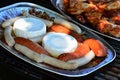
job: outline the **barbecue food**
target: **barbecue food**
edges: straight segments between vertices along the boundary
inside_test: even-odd
[[[37,18],[30,18],[26,17],[28,18],[21,18],[15,21],[13,27],[14,32],[16,36],[20,37],[29,38],[29,39],[32,38],[39,36],[44,36],[42,35],[46,34],[46,26],[44,22]]]
[[[78,42],[82,42],[83,40],[81,35],[77,33],[73,30],[69,29],[68,28],[61,25],[54,25],[50,27],[49,30],[51,32],[63,33],[68,34],[74,37]]]
[[[16,44],[19,44],[25,46],[33,51],[34,51],[40,54],[44,54],[48,55],[48,53],[45,49],[44,51],[44,48],[41,48],[43,47],[38,44],[34,42],[32,42],[32,41],[25,38],[19,37],[17,37],[14,39]]]
[[[116,37],[118,37],[119,39],[120,35],[120,0],[63,0],[64,8],[65,6],[65,11],[69,14],[73,15],[77,20],[84,24],[92,24],[94,30],[95,29],[96,29],[102,33],[103,33]]]
[[[107,55],[106,47],[103,45],[104,44],[99,41],[99,40],[91,38],[90,39],[86,39],[83,43],[88,45],[89,46],[92,51],[93,49],[93,51],[97,57],[102,57]]]
[[[88,45],[81,43],[79,43],[77,48],[74,52],[68,53],[64,53],[62,54],[57,58],[63,61],[66,61],[74,59],[80,58],[84,56],[89,53],[90,49]]]
[[[57,18],[56,18],[53,20],[50,19],[50,17],[44,16],[45,20],[46,18],[48,19],[44,21],[43,22],[45,25],[42,26],[46,28],[46,34],[43,35],[43,37],[40,36],[41,32],[39,32],[38,36],[34,35],[32,35],[29,31],[26,33],[28,34],[27,37],[21,36],[22,37],[17,36],[15,32],[15,30],[18,34],[19,29],[17,31],[13,28],[15,28],[16,21],[18,21],[22,19],[23,23],[22,21],[23,24],[25,20],[28,19],[28,24],[29,22],[29,20],[33,19],[32,20],[30,23],[34,24],[34,27],[39,25],[32,22],[34,18],[35,19],[43,21],[42,20],[38,16],[34,15],[30,12],[32,14],[26,15],[22,15],[22,17],[20,17],[18,16],[12,19],[7,20],[3,22],[4,37],[6,42],[8,45],[9,46],[21,53],[30,59],[37,62],[37,63],[41,63],[53,66],[58,68],[65,69],[75,69],[88,63],[95,58],[100,57],[106,57],[107,53],[107,49],[105,45],[101,42],[98,40],[93,38],[89,39],[87,37],[89,36],[86,36],[85,32],[82,32],[80,28],[76,25],[70,22],[63,19]],[[32,30],[34,29],[33,26],[24,24],[22,25],[16,28],[20,28],[22,29],[26,28],[26,31],[30,29],[32,26]],[[95,47],[90,44],[95,43],[96,46]],[[115,16],[113,19],[117,21],[118,20]],[[28,38],[28,36],[32,36],[31,35],[34,37]],[[47,24],[48,21],[51,24]],[[42,25],[42,22],[41,23],[38,23]],[[22,35],[22,33],[19,34]],[[35,12],[34,10],[33,12]],[[18,24],[16,25],[18,26]],[[6,23],[8,24],[5,24]],[[33,32],[34,34],[34,31]]]
[[[15,42],[13,37],[12,36],[12,26],[9,26],[5,28],[4,32],[5,40],[8,45],[12,47],[13,45],[14,47]]]
[[[44,48],[41,48],[43,47],[27,39],[19,37],[16,37],[15,40],[16,43],[14,47],[15,47],[16,51],[17,50],[29,58],[39,63],[42,63],[40,62],[45,63],[51,65],[58,68],[65,69],[74,69],[78,68],[78,67],[86,64],[92,60],[95,56],[94,52],[92,50],[88,52],[85,56],[75,59],[72,59],[66,62],[50,56],[49,54],[48,56],[48,54]],[[30,45],[32,46],[29,46]]]
[[[74,49],[76,49],[78,45],[77,40],[73,37],[67,34],[63,33],[60,33],[50,32],[44,36],[42,42],[44,47],[52,56],[57,57],[61,54],[69,52],[72,52],[76,50]]]

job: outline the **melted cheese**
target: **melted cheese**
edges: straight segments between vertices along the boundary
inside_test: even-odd
[[[65,53],[67,53],[75,51],[76,47],[77,49],[78,44],[75,38],[69,35],[62,33],[48,32],[50,33],[46,34],[43,38],[43,42],[42,40],[44,48],[49,52],[52,56],[57,57],[62,54]]]

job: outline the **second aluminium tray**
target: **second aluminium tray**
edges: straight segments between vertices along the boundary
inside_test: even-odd
[[[73,16],[75,15],[71,15],[64,10],[64,8],[63,1],[65,0],[51,0],[51,2],[57,10],[67,18],[70,20],[73,20],[76,24],[80,25],[80,26],[85,28],[98,34],[111,39],[118,41],[120,41],[120,38],[119,37],[115,37],[108,34],[103,33],[99,31],[95,28],[91,25],[93,24],[83,24],[78,20]],[[120,12],[118,10],[118,12],[116,14]],[[67,1],[68,0],[66,0],[66,1]],[[83,2],[84,2],[84,1],[83,0]],[[103,0],[103,2],[104,2],[104,1]],[[74,11],[74,10],[73,9],[73,11]],[[113,14],[114,14],[114,13],[113,12]],[[118,24],[118,26],[119,26],[119,25]]]

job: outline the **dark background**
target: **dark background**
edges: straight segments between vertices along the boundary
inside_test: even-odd
[[[120,42],[109,39],[101,36],[103,38],[109,43],[110,43],[111,47],[112,45],[114,49],[115,49],[117,53],[117,57],[116,58],[113,62],[106,66],[87,76],[79,78],[72,78],[62,77],[46,71],[41,70],[21,60],[10,54],[1,47],[0,48],[0,80],[29,80],[27,79],[32,80],[49,80],[47,79],[52,80],[64,80],[62,79],[67,80],[119,80],[120,76]],[[50,0],[2,0],[0,3],[0,8],[10,5],[14,3],[21,2],[30,2],[46,7],[50,6],[48,7],[53,10],[58,11],[51,5]]]

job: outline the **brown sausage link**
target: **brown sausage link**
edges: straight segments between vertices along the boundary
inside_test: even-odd
[[[55,24],[57,25],[54,25],[47,30],[50,31],[57,32],[64,33],[68,34],[74,37],[78,42],[82,42],[83,41],[82,36],[74,31],[67,28],[63,26],[58,24],[59,25]]]
[[[28,48],[38,53],[43,54],[47,54],[48,56],[48,52],[42,47],[38,44],[28,39],[27,39],[21,37],[17,37],[14,39],[16,43],[27,47]]]

